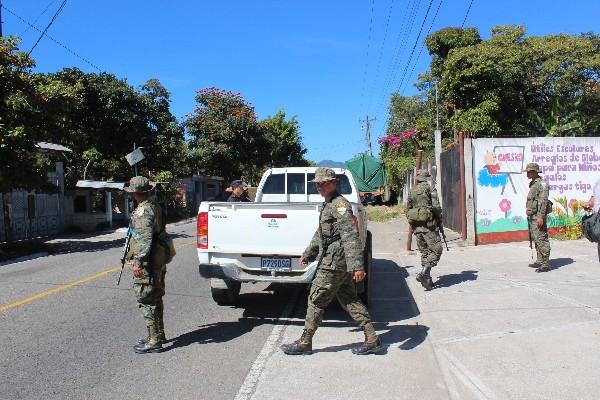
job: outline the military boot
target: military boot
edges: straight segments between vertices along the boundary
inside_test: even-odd
[[[158,334],[158,324],[155,322],[147,324],[149,334],[148,339],[144,343],[140,343],[134,346],[134,351],[139,354],[150,353],[157,353],[162,351],[162,343],[159,339]]]
[[[540,264],[540,266],[534,271],[538,273],[544,272],[547,272],[551,270],[550,266],[547,264]]]
[[[365,341],[356,347],[352,348],[352,353],[356,355],[361,355],[374,354],[378,352],[382,349],[382,345],[380,340],[376,333],[372,323],[368,323],[363,326]]]
[[[419,273],[417,274],[416,279],[427,291],[431,290],[433,287],[433,282],[431,277],[430,274],[431,267],[423,267],[423,270]]]
[[[314,331],[304,329],[304,330],[299,340],[294,341],[293,343],[287,344],[282,344],[281,348],[284,353],[288,355],[307,355],[312,354],[312,338],[314,334]]]
[[[536,261],[537,262],[535,262],[528,264],[528,267],[532,268],[536,268],[536,269],[540,267],[541,265],[540,263]]]

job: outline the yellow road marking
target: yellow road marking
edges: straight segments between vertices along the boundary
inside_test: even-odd
[[[121,267],[120,265],[83,278],[41,293],[16,302],[0,306],[0,312],[3,312],[12,308],[18,307],[18,306],[30,303],[35,301],[55,294],[70,288],[77,286],[118,271],[119,271]],[[180,249],[196,243],[196,241],[192,241],[175,247],[176,249]]]

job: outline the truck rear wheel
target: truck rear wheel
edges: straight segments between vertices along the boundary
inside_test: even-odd
[[[373,265],[372,256],[372,235],[370,231],[367,231],[367,235],[366,246],[364,253],[364,264],[366,276],[364,281],[363,290],[359,295],[363,303],[368,307],[370,303],[371,297],[371,287],[372,279],[371,281]]]
[[[227,280],[215,279],[211,279],[211,294],[214,301],[219,305],[234,305],[238,302],[239,298],[239,294],[241,289],[241,282]]]

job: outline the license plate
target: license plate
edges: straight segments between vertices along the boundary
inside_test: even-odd
[[[271,271],[275,270],[276,271],[286,271],[291,270],[291,258],[267,257],[262,257],[261,260],[261,269]]]

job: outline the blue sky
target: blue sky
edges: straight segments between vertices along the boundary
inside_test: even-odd
[[[425,50],[417,60],[425,32],[449,26],[460,26],[465,16],[470,0],[442,0],[436,20],[432,21],[440,0],[433,1],[411,63],[407,66],[408,58],[429,5],[429,0],[383,0],[287,1],[263,0],[203,1],[115,0],[93,1],[69,0],[65,8],[47,33],[104,71],[113,73],[135,86],[156,77],[172,92],[172,112],[181,119],[194,108],[194,94],[199,89],[212,86],[241,93],[254,106],[259,117],[271,115],[281,108],[298,118],[309,159],[344,161],[367,149],[358,119],[368,115],[377,118],[373,127],[373,146],[377,153],[376,137],[384,131],[388,96],[393,90],[412,95],[417,75],[427,69],[430,58]],[[488,37],[492,26],[504,24],[525,24],[530,35],[561,33],[600,32],[600,5],[598,0],[558,1],[474,0],[465,25],[478,27],[483,37]],[[87,72],[96,72],[94,68],[45,37],[31,55],[37,60],[37,71],[50,72],[69,66],[76,66]],[[7,8],[43,29],[63,0],[1,0]],[[29,50],[40,34],[3,9],[4,35],[22,35],[22,49]]]

